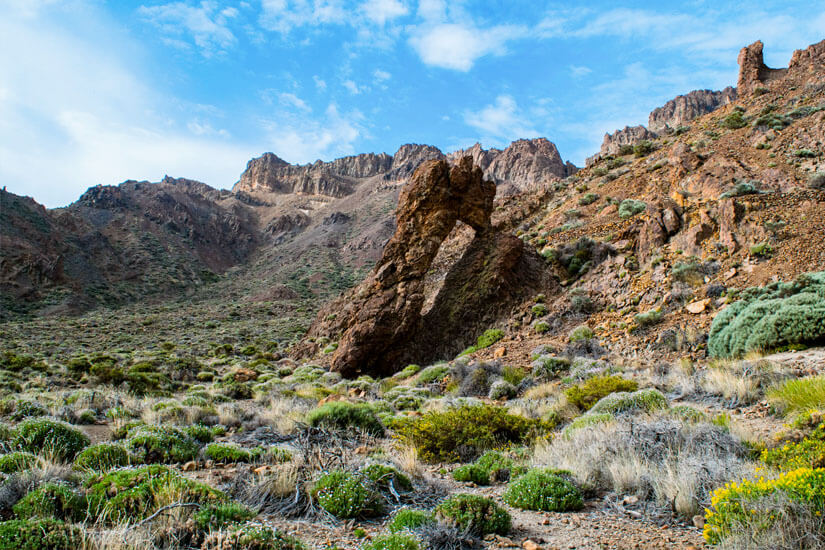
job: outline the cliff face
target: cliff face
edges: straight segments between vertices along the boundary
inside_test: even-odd
[[[825,64],[825,39],[802,50],[796,50],[792,56],[788,68],[773,69],[765,66],[763,56],[763,44],[760,40],[741,49],[738,58],[740,68],[737,86],[742,94],[751,94],[759,88],[764,88],[772,82],[790,79],[799,82],[807,82],[812,78],[821,77],[822,68]]]
[[[737,92],[732,86],[720,91],[702,90],[695,90],[685,95],[681,95],[668,102],[663,106],[653,110],[649,116],[648,128],[651,132],[659,134],[670,129],[674,130],[679,127],[698,117],[708,113],[735,100]]]

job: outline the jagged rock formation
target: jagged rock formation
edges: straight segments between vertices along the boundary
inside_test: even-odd
[[[792,56],[788,68],[775,69],[767,67],[764,63],[762,41],[757,41],[741,50],[738,57],[738,61],[740,68],[737,86],[741,94],[751,94],[757,89],[765,86],[774,81],[781,80],[787,76],[805,79],[820,72],[825,62],[825,40],[824,40],[803,50],[796,50]]]
[[[482,170],[467,156],[451,166],[445,160],[431,160],[421,165],[401,195],[396,213],[396,231],[384,249],[381,258],[368,278],[355,289],[323,309],[310,329],[302,349],[305,354],[313,351],[312,341],[322,336],[340,336],[340,341],[332,361],[332,368],[348,378],[364,374],[384,376],[397,371],[408,357],[430,355],[448,340],[454,347],[456,327],[449,325],[464,317],[476,317],[509,293],[506,286],[518,292],[535,286],[531,284],[516,284],[516,268],[525,250],[520,239],[493,231],[491,225],[495,184],[483,179]],[[462,258],[447,277],[445,285],[425,318],[421,314],[425,299],[424,287],[426,275],[441,245],[459,221],[469,225],[475,232],[475,237]],[[469,332],[474,323],[460,323],[460,330]]]
[[[735,100],[737,96],[736,88],[728,87],[720,91],[702,90],[696,90],[684,95],[678,96],[661,107],[655,109],[649,114],[648,128],[652,133],[659,134],[685,125],[690,121],[712,111]]]
[[[529,189],[537,185],[572,175],[578,170],[572,163],[563,161],[556,145],[545,138],[516,140],[503,150],[492,148],[486,151],[478,143],[469,149],[456,151],[447,157],[453,161],[468,155],[472,157],[475,164],[483,169],[484,177],[499,185],[499,194],[508,194]]]
[[[644,140],[656,139],[657,135],[641,125],[631,127],[626,127],[611,134],[605,134],[603,142],[600,151],[600,155],[617,155],[622,147],[627,145],[631,146],[635,145]]]

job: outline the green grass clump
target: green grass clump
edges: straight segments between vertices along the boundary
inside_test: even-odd
[[[390,484],[398,492],[412,491],[413,487],[412,483],[408,477],[400,472],[394,467],[382,464],[371,464],[363,469],[363,474],[375,484],[380,490],[389,490]]]
[[[306,546],[297,538],[283,534],[279,531],[265,525],[257,523],[244,523],[230,526],[225,530],[212,533],[201,546],[201,550],[225,550],[229,549],[236,550],[306,550]]]
[[[254,456],[247,450],[231,444],[221,443],[208,444],[204,452],[207,458],[212,460],[217,463],[221,463],[225,464],[232,463],[239,463],[250,462]]]
[[[187,426],[182,429],[184,433],[194,440],[203,445],[212,442],[214,439],[215,434],[212,428],[199,424],[194,424],[196,425]]]
[[[32,520],[13,520],[0,522],[0,550],[76,550],[83,547],[86,537],[81,528],[50,518]]]
[[[497,451],[486,451],[475,463],[465,465],[458,468],[453,472],[453,476],[457,481],[472,482],[478,485],[488,485],[494,480],[503,481],[509,479],[512,475],[516,475],[523,472],[523,468],[516,466],[514,461],[509,457],[502,453]]]
[[[372,435],[381,436],[384,432],[384,428],[372,408],[366,404],[357,404],[340,401],[326,403],[309,412],[307,416],[307,422],[314,427],[322,426],[327,428],[344,430],[353,428],[362,430]]]
[[[643,201],[632,199],[625,199],[620,204],[618,210],[619,216],[623,219],[627,219],[636,215],[642,212],[646,209],[646,203]]]
[[[546,356],[541,356],[532,363],[532,375],[536,378],[549,378],[557,375],[562,372],[566,371],[570,368],[571,364],[570,360],[564,357]]]
[[[35,466],[38,462],[38,458],[35,454],[23,451],[16,451],[0,456],[0,472],[8,474],[27,470]]]
[[[77,470],[84,470],[105,471],[130,464],[130,456],[128,452],[122,445],[111,443],[102,443],[88,447],[79,453],[74,461],[73,468]]]
[[[640,158],[644,157],[648,155],[656,150],[656,144],[648,140],[644,140],[633,146],[633,153],[636,158]]]
[[[576,342],[584,340],[588,340],[594,337],[594,333],[588,326],[584,325],[580,325],[571,331],[569,335],[569,342]]]
[[[256,513],[245,506],[235,502],[229,502],[218,504],[205,506],[200,509],[193,515],[193,519],[199,530],[206,532],[216,530],[235,523],[240,523],[251,519],[255,517]]]
[[[16,516],[21,519],[44,518],[52,518],[72,522],[82,521],[87,515],[88,506],[85,496],[78,494],[67,486],[55,483],[46,483],[29,493],[14,505],[13,510]]]
[[[422,460],[429,462],[451,462],[474,459],[484,451],[508,443],[521,443],[538,427],[536,422],[508,413],[505,408],[487,405],[464,405],[443,411],[430,411],[417,418],[408,418],[400,421],[395,436],[403,442],[415,446]]]
[[[599,199],[599,195],[595,193],[588,193],[579,198],[578,204],[582,206],[586,206],[594,203]]]
[[[127,449],[136,457],[138,462],[147,464],[154,463],[166,463],[187,462],[195,459],[199,452],[201,445],[181,430],[173,427],[165,426],[138,426],[129,432],[126,442]]]
[[[380,535],[362,547],[362,550],[420,550],[421,546],[415,537],[409,534],[395,533],[391,533],[386,535]]]
[[[430,512],[423,510],[403,508],[396,513],[388,524],[389,531],[396,532],[406,530],[411,531],[436,522]]]
[[[339,470],[322,475],[314,486],[313,493],[320,506],[329,513],[341,519],[349,519],[363,517],[373,517],[382,514],[384,510],[384,501],[373,482],[365,476]]]
[[[594,405],[588,414],[598,414],[609,413],[614,415],[626,412],[652,412],[656,410],[664,409],[668,407],[668,403],[666,398],[660,391],[650,388],[636,391],[631,393],[625,392],[621,392],[613,393],[603,398]]]
[[[47,452],[62,460],[71,460],[82,450],[89,445],[90,441],[85,434],[65,423],[46,419],[28,419],[17,426],[18,440],[18,445],[22,450],[34,452]]]
[[[582,428],[598,424],[607,423],[613,421],[615,418],[611,413],[601,413],[599,414],[589,414],[581,416],[573,420],[563,431],[563,436],[568,437],[575,431]]]
[[[759,194],[758,186],[761,182],[741,181],[736,183],[734,187],[723,193],[719,197],[719,199],[723,199],[743,196],[755,194]]]
[[[825,376],[819,376],[797,379],[791,379],[774,388],[767,393],[769,400],[776,409],[787,415],[812,409],[825,407]]]
[[[444,364],[440,365],[436,365],[430,366],[422,370],[417,379],[417,384],[428,384],[440,381],[446,376],[449,371],[449,366]]]
[[[708,352],[713,357],[724,358],[739,357],[751,351],[766,352],[801,345],[815,345],[825,342],[825,271],[800,275],[795,281],[788,283],[776,282],[766,286],[746,289],[740,293],[740,299],[719,312],[714,319],[709,333]]]
[[[534,469],[519,477],[509,484],[502,498],[505,503],[520,509],[554,512],[562,512],[581,509],[583,505],[582,496],[578,489],[569,482],[561,477],[553,470]]]
[[[477,338],[477,343],[461,352],[460,356],[466,355],[488,347],[500,340],[504,337],[504,333],[499,329],[487,329],[482,335]]]
[[[573,386],[565,390],[565,395],[570,403],[584,411],[591,409],[599,400],[610,394],[617,392],[631,392],[638,389],[638,385],[635,381],[626,379],[615,375],[606,375],[593,377],[578,385]]]
[[[637,324],[643,327],[650,326],[658,323],[662,320],[663,314],[661,309],[654,309],[649,311],[642,313],[637,314],[633,317]]]
[[[446,523],[480,536],[488,534],[506,535],[511,527],[511,519],[509,513],[504,509],[500,507],[491,499],[476,495],[466,494],[457,494],[450,497],[435,508],[435,516]]]
[[[186,478],[166,466],[160,465],[150,465],[137,468],[126,468],[88,477],[83,483],[86,488],[90,512],[103,520],[114,524],[124,521],[138,521],[147,517],[163,505],[179,502],[190,502],[204,505],[227,502],[228,498],[221,492],[207,485]]]
[[[718,544],[732,535],[746,532],[751,540],[758,540],[759,535],[774,529],[779,521],[790,511],[785,508],[789,500],[799,505],[809,508],[811,515],[820,516],[825,510],[825,469],[800,468],[783,474],[775,479],[747,480],[729,483],[713,493],[710,507],[706,509],[703,536],[709,544]],[[771,499],[775,496],[783,498]],[[757,506],[760,501],[763,505]]]
[[[724,128],[731,129],[737,129],[742,128],[748,125],[748,122],[745,118],[742,111],[738,110],[735,110],[729,114],[720,122],[720,126]]]

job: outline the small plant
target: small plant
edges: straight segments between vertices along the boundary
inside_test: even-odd
[[[734,111],[727,115],[720,123],[723,128],[732,129],[732,130],[742,128],[748,125],[748,123],[744,116],[742,112],[738,110],[734,110]]]
[[[458,494],[450,497],[439,505],[435,510],[436,517],[446,523],[480,536],[491,534],[507,535],[511,526],[511,519],[509,513],[498,505],[491,499],[476,495],[466,494]]]
[[[820,424],[808,436],[797,442],[787,442],[783,446],[772,449],[765,449],[759,458],[769,466],[783,471],[794,470],[798,468],[825,468],[825,424]]]
[[[761,192],[757,188],[762,184],[757,181],[739,181],[733,188],[721,194],[718,198],[723,199],[737,197],[755,194],[759,194]]]
[[[164,463],[187,462],[195,459],[200,449],[200,445],[181,430],[167,426],[138,426],[129,431],[126,442],[126,448],[136,457],[138,462],[147,464],[154,463]]]
[[[818,154],[814,151],[809,149],[801,149],[794,152],[794,156],[798,158],[816,158]]]
[[[13,509],[16,516],[22,519],[43,518],[52,518],[72,522],[82,521],[86,517],[87,509],[87,503],[85,497],[76,493],[67,486],[54,483],[46,483],[29,493],[14,505]]]
[[[362,547],[362,550],[420,550],[420,546],[416,538],[412,535],[399,533],[391,533],[386,535],[381,535]]]
[[[641,158],[648,155],[656,150],[656,145],[652,142],[648,140],[643,140],[634,146],[633,149],[634,156],[637,158]]]
[[[623,219],[627,219],[636,215],[642,212],[646,209],[646,203],[642,201],[633,199],[625,199],[620,204],[618,210],[619,216]]]
[[[320,506],[329,513],[341,519],[349,519],[361,517],[374,517],[384,512],[384,504],[383,499],[371,481],[366,477],[356,474],[339,470],[322,475],[314,486],[313,493]]]
[[[773,249],[770,244],[766,242],[761,243],[757,244],[750,247],[750,254],[753,256],[763,258],[768,258],[772,257]]]
[[[547,470],[533,469],[510,483],[502,498],[507,504],[521,509],[554,512],[562,512],[581,509],[584,505],[579,490],[569,482],[561,477],[553,470]]]
[[[403,419],[397,427],[397,438],[403,442],[415,446],[423,460],[429,462],[451,462],[476,458],[484,451],[506,443],[521,443],[537,428],[536,422],[508,413],[505,408],[486,405],[464,405],[444,411],[431,411],[418,418]]]
[[[0,522],[0,550],[76,550],[83,547],[86,538],[81,528],[52,518],[43,518],[34,520],[13,520]]]
[[[129,454],[125,448],[119,444],[107,443],[102,443],[88,447],[78,454],[73,465],[74,469],[81,470],[105,471],[127,465],[131,462]]]
[[[231,444],[219,443],[213,443],[206,446],[204,452],[205,456],[217,463],[239,463],[250,462],[254,456],[247,450]]]
[[[417,382],[421,384],[427,384],[440,381],[446,376],[449,371],[449,366],[445,364],[443,365],[433,365],[422,370],[418,377]]]
[[[372,464],[363,469],[363,474],[375,484],[380,490],[387,490],[391,487],[397,492],[404,492],[413,490],[413,486],[409,478],[400,472],[394,467],[382,464]]]
[[[533,324],[534,331],[538,334],[544,334],[550,330],[550,325],[545,321],[538,321]]]
[[[565,395],[570,403],[582,410],[586,411],[593,407],[600,399],[612,393],[633,391],[637,390],[638,385],[635,381],[625,379],[619,376],[611,375],[599,376],[591,378],[579,385],[573,386],[565,390]]]
[[[599,199],[599,195],[595,193],[588,193],[579,198],[578,204],[581,206],[586,206],[595,203]]]
[[[89,445],[90,441],[85,434],[65,423],[46,419],[31,419],[23,421],[17,428],[18,438],[18,446],[23,450],[34,452],[50,452],[56,457],[63,460],[71,460],[82,450]]]
[[[301,541],[294,537],[282,534],[281,532],[270,527],[259,523],[244,523],[229,526],[226,530],[214,532],[208,536],[201,547],[201,550],[225,550],[229,549],[260,550],[306,550],[306,546]]]
[[[457,481],[468,482],[472,482],[478,485],[488,485],[493,481],[505,481],[511,477],[512,472],[520,473],[524,470],[519,467],[517,468],[513,460],[500,452],[496,451],[486,451],[475,463],[462,466],[458,468],[453,472],[453,476]]]
[[[205,506],[199,509],[193,516],[193,520],[200,530],[205,532],[217,530],[231,524],[240,523],[251,519],[255,517],[256,513],[241,504],[233,502]]]
[[[548,312],[547,307],[543,304],[537,304],[533,306],[532,305],[531,311],[534,316],[540,317],[546,315]]]
[[[569,342],[576,342],[590,339],[594,337],[594,333],[587,325],[581,325],[572,330],[569,336]]]
[[[691,284],[697,284],[702,281],[701,266],[695,257],[690,257],[685,261],[676,263],[671,270],[671,275],[674,280]]]
[[[27,470],[35,466],[38,462],[38,457],[32,453],[21,451],[16,451],[0,456],[0,472],[8,474]]]
[[[312,411],[307,415],[307,422],[314,427],[322,426],[327,428],[344,430],[356,428],[373,435],[379,436],[384,434],[384,428],[372,408],[366,404],[357,404],[340,401],[334,401],[323,404]]]
[[[599,414],[608,413],[614,415],[626,412],[631,412],[640,411],[649,413],[658,410],[668,408],[667,398],[660,392],[651,388],[647,388],[630,393],[624,392],[613,393],[603,398],[592,407],[589,414]]]
[[[825,407],[825,375],[788,380],[771,390],[767,394],[769,400],[775,408],[786,415],[803,412],[813,409]]]
[[[634,319],[639,326],[644,327],[653,325],[658,323],[662,320],[663,314],[661,309],[654,309],[647,312],[636,314],[634,317]]]
[[[394,516],[388,524],[388,529],[392,532],[396,532],[405,530],[410,531],[436,523],[431,513],[424,510],[405,508],[401,508]]]
[[[532,363],[532,373],[534,378],[549,378],[557,375],[565,371],[569,370],[571,363],[569,359],[563,357],[559,357],[542,355]]]
[[[505,337],[503,331],[496,329],[487,329],[482,335],[478,337],[476,345],[470,347],[461,352],[460,356],[469,354],[488,347]]]

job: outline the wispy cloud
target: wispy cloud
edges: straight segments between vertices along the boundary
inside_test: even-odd
[[[157,27],[163,32],[168,43],[184,48],[188,47],[190,39],[203,55],[207,57],[224,52],[236,44],[237,40],[228,23],[239,15],[238,9],[232,7],[220,9],[217,3],[212,1],[203,1],[197,7],[183,2],[175,2],[153,6],[140,6],[136,12],[143,18]]]
[[[347,24],[351,22],[352,12],[345,4],[344,0],[262,0],[260,22],[261,26],[266,30],[287,33],[296,28],[308,26]]]
[[[465,111],[464,116],[465,123],[481,132],[480,138],[482,142],[495,145],[503,145],[515,139],[535,137],[539,135],[525,113],[521,110],[512,96],[506,95],[499,95],[494,103],[486,106],[477,111]]]
[[[322,117],[314,119],[292,116],[287,113],[282,113],[276,118],[262,121],[269,134],[266,145],[278,155],[291,162],[306,163],[355,153],[355,142],[363,133],[361,126],[363,115],[356,110],[343,115],[335,104],[329,104]]]
[[[361,10],[369,20],[379,25],[383,25],[392,20],[405,15],[409,14],[409,8],[402,2],[398,0],[368,0],[361,5]]]
[[[502,25],[483,29],[463,24],[453,23],[446,23],[434,26],[425,25],[413,31],[410,43],[425,64],[447,69],[451,69],[465,72],[470,70],[478,59],[487,55],[503,55],[507,51],[506,46],[509,41],[524,37],[529,33],[526,27],[514,25]]]

